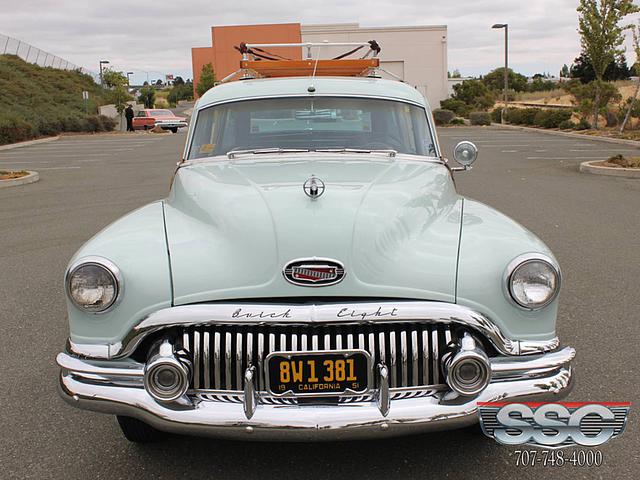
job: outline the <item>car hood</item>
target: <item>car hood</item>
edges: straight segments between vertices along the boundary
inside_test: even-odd
[[[302,156],[285,155],[266,157],[262,155],[241,159],[197,162],[179,169],[164,209],[175,305],[216,300],[305,297],[409,298],[454,301],[457,255],[460,230],[462,200],[457,196],[449,172],[442,164],[408,156],[386,157],[371,155],[336,155],[306,154]],[[334,259],[345,265],[345,278],[340,284],[313,288],[289,284],[283,276],[283,267],[292,260],[314,257]],[[311,199],[304,193],[303,184],[313,174],[327,185],[321,198]]]

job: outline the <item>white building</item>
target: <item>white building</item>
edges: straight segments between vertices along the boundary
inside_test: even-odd
[[[449,89],[447,74],[447,26],[362,27],[356,23],[341,24],[301,25],[302,42],[364,42],[375,39],[381,47],[381,68],[390,73],[389,78],[395,76],[418,89],[426,97],[433,108],[439,108],[440,102],[448,97]],[[328,58],[344,53],[344,48],[327,48],[320,53],[320,58]]]

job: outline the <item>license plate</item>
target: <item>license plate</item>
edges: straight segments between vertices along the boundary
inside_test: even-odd
[[[266,359],[266,376],[267,390],[274,395],[321,396],[349,393],[362,394],[368,391],[370,387],[371,358],[368,352],[360,350],[347,351],[293,352],[273,352]]]

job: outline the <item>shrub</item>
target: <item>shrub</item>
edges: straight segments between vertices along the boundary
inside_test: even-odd
[[[454,112],[457,116],[467,117],[471,111],[471,107],[461,100],[452,98],[445,100],[441,101],[441,109],[449,110]]]
[[[455,116],[455,114],[453,111],[445,109],[437,109],[433,111],[434,120],[437,125],[447,125],[451,123]]]
[[[465,125],[465,122],[463,118],[457,117],[451,120],[450,125]]]
[[[75,132],[82,131],[83,127],[82,120],[80,117],[74,116],[69,116],[71,117],[66,117],[61,120],[62,126],[62,130],[65,132]]]
[[[496,123],[501,123],[502,119],[502,108],[495,108],[491,113],[492,121]],[[504,113],[508,116],[509,111],[508,111]]]
[[[472,125],[486,126],[491,125],[492,120],[491,115],[487,112],[472,112],[469,117]]]
[[[535,120],[536,116],[541,109],[535,108],[527,108],[519,111],[520,119],[520,124],[525,125],[532,126],[535,124]]]
[[[577,126],[576,125],[573,121],[569,120],[566,120],[561,123],[560,124],[558,128],[562,129],[563,130],[570,130],[575,128]]]
[[[84,122],[83,129],[85,131],[94,133],[99,132],[103,130],[103,125],[98,115],[93,115],[86,117]]]
[[[114,130],[117,124],[117,122],[113,119],[109,117],[103,115],[99,115],[98,117],[102,125],[103,130],[109,132]]]
[[[550,129],[554,128],[558,128],[562,122],[566,121],[571,119],[572,112],[567,110],[539,110],[535,117],[534,121],[534,125]]]
[[[0,118],[0,144],[4,144],[18,142],[28,140],[35,136],[34,129],[31,123],[20,117],[12,115],[2,115]]]
[[[580,131],[583,130],[587,130],[591,129],[591,125],[590,122],[583,118],[580,121],[575,127],[575,129]]]

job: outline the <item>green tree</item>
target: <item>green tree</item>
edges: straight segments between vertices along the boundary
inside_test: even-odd
[[[620,128],[620,133],[623,133],[627,123],[635,106],[637,109],[637,98],[640,91],[640,79],[639,77],[636,87],[635,92],[632,98],[628,99],[628,105],[626,114]],[[631,28],[633,36],[633,46],[635,54],[637,59],[640,59],[640,25],[632,25]],[[637,63],[637,61],[635,66],[634,64],[634,70]]]
[[[197,89],[198,96],[202,96],[206,91],[215,86],[216,80],[215,74],[211,62],[203,66],[201,71],[200,78],[197,84],[196,91]]]
[[[623,45],[624,37],[624,30],[629,27],[621,25],[621,21],[628,15],[640,11],[638,7],[634,5],[632,0],[580,0],[577,10],[579,15],[579,31],[583,53],[593,68],[596,79],[593,112],[593,127],[598,130],[598,116],[600,108],[600,94],[602,87],[604,74],[609,64],[624,53]]]
[[[155,95],[156,97],[155,89],[151,86],[148,85],[143,87],[140,91],[140,99],[143,103],[146,109],[153,108],[155,104]]]
[[[441,102],[441,108],[454,111],[458,115],[467,117],[470,112],[487,110],[495,104],[495,97],[493,94],[481,80],[472,79],[466,80],[459,84],[453,86],[454,93],[451,98]]]
[[[567,64],[564,64],[560,72],[560,78],[569,78],[570,76],[570,70]]]
[[[491,90],[495,92],[503,91],[504,87],[504,67],[502,67],[494,70],[482,78],[482,82]],[[516,73],[512,69],[508,69],[508,80],[509,88],[517,92],[522,92],[527,90],[527,77],[523,75]]]
[[[564,84],[563,87],[566,91],[574,96],[576,100],[575,103],[580,113],[585,117],[592,113],[595,107],[596,95],[599,95],[599,100],[598,114],[605,113],[608,105],[612,103],[619,102],[622,98],[620,92],[614,84],[609,82],[603,82],[598,86],[596,81],[586,84],[581,83],[579,80],[575,79]]]
[[[103,70],[103,82],[106,89],[104,96],[104,100],[108,103],[112,103],[121,117],[127,104],[126,102],[132,99],[128,91],[128,80],[126,76],[123,72],[110,69]]]

